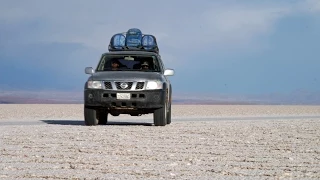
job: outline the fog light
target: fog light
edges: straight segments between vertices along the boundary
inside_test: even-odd
[[[93,98],[93,94],[90,93],[88,96],[88,98],[92,99]]]

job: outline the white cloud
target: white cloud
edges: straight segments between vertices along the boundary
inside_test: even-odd
[[[207,25],[206,31],[209,32],[216,33],[220,35],[218,38],[227,39],[225,40],[231,39],[235,39],[244,40],[251,36],[257,35],[261,33],[265,33],[272,29],[274,22],[283,15],[277,14],[277,12],[282,10],[288,12],[288,10],[279,8],[263,9],[254,9],[237,7],[233,7],[227,11],[218,11],[218,12],[214,10],[204,13],[205,24]]]
[[[18,23],[35,19],[41,20],[42,24],[41,29],[35,29],[34,33],[31,37],[36,41],[63,42],[73,42],[78,43],[104,51],[107,50],[109,40],[114,33],[118,32],[122,32],[132,27],[140,28],[144,32],[156,35],[160,46],[164,46],[188,50],[192,49],[189,44],[204,48],[213,47],[219,49],[228,48],[248,48],[257,47],[255,43],[256,37],[274,32],[275,24],[282,18],[298,12],[307,13],[315,13],[320,11],[320,4],[318,0],[312,0],[300,1],[296,3],[273,1],[266,3],[256,2],[249,4],[248,1],[217,1],[189,2],[181,3],[163,0],[158,2],[142,1],[140,3],[124,1],[81,1],[77,0],[73,1],[49,1],[35,0],[33,1],[22,1],[18,4],[12,1],[8,1],[5,6],[0,7],[0,20],[4,20],[8,23]]]
[[[306,0],[301,2],[300,2],[297,7],[297,9],[299,9],[306,13],[314,13],[319,14],[320,10],[320,1],[318,0]]]

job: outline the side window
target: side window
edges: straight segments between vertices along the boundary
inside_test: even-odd
[[[165,67],[164,66],[164,65],[160,56],[158,56],[158,63],[160,67],[160,71],[163,72],[164,72]]]
[[[107,57],[103,56],[100,58],[100,61],[96,69],[97,70],[99,71],[104,69],[106,58]]]

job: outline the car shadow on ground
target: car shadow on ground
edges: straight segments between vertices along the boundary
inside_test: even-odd
[[[85,124],[83,120],[40,120],[43,122],[47,124],[60,125],[70,125],[81,126],[85,126]],[[135,122],[117,121],[108,121],[108,123],[104,125],[97,125],[100,126],[116,125],[121,126],[153,126],[153,123],[139,122]]]
[[[80,125],[84,126],[85,125],[83,120],[40,120],[43,122],[47,124],[62,125],[75,125],[82,126]]]

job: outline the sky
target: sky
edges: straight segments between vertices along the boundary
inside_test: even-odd
[[[320,93],[320,1],[316,0],[223,0],[172,1],[168,0],[155,1],[95,0],[57,0],[53,1],[45,0],[2,0],[0,8],[0,89],[76,91],[82,91],[84,84],[88,77],[84,72],[85,67],[95,67],[102,53],[107,52],[108,44],[112,35],[119,32],[124,32],[131,28],[139,28],[143,33],[156,35],[162,58],[167,68],[175,69],[175,75],[170,78],[175,92],[190,93],[256,94],[275,93],[289,93],[300,90]]]

